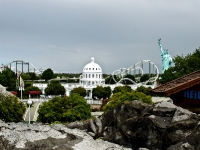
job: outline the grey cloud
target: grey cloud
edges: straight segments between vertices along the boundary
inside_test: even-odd
[[[3,53],[2,58],[2,64],[11,61],[10,59],[24,59],[31,62],[36,66],[44,68],[51,68],[58,71],[75,72],[81,72],[85,64],[89,62],[91,57],[94,56],[96,61],[100,64],[105,72],[109,73],[121,67],[129,67],[141,60],[146,59],[150,59],[161,68],[161,59],[157,43],[157,38],[162,38],[162,42],[163,48],[169,49],[170,53],[173,56],[190,53],[199,47],[200,33],[200,22],[199,18],[200,10],[200,1],[196,0],[192,1],[184,0],[167,1],[153,0],[136,1],[128,0],[111,0],[107,1],[97,0],[61,0],[57,1],[51,0],[16,0],[2,0],[0,3],[0,48]]]

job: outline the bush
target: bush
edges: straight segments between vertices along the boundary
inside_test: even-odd
[[[151,87],[147,87],[147,88],[143,86],[141,86],[137,88],[136,91],[141,92],[147,95],[151,95],[152,96],[151,92],[150,92],[152,88]]]
[[[73,122],[79,120],[85,120],[91,117],[91,114],[90,105],[86,103],[85,99],[81,96],[75,93],[71,93],[69,97],[67,96],[62,98],[60,97],[55,97],[47,102],[45,102],[39,107],[38,114],[39,112],[38,121],[40,121],[43,123],[51,123],[56,121],[65,122]]]
[[[123,91],[121,92],[120,92],[113,94],[114,95],[110,98],[109,103],[108,103],[103,107],[103,111],[105,112],[111,109],[112,109],[118,105],[126,101],[126,102],[128,101],[139,100],[143,102],[144,103],[152,104],[152,101],[151,96],[148,96],[141,92],[134,91],[128,92]]]
[[[140,81],[140,82],[144,82],[148,80],[150,79],[148,78],[150,78],[148,74],[145,74],[141,76]]]
[[[107,87],[97,86],[98,87],[94,88],[93,87],[92,94],[94,100],[96,96],[98,99],[104,98],[103,99],[109,98],[111,94],[111,89],[108,85]]]
[[[24,104],[15,96],[10,95],[6,96],[1,93],[0,96],[0,119],[6,122],[18,122],[23,121],[23,116],[25,112],[26,108]]]
[[[87,96],[86,95],[86,91],[85,88],[81,87],[76,87],[78,88],[74,88],[71,92],[72,93],[76,93],[83,97]]]
[[[124,91],[125,92],[131,92],[132,91],[131,87],[126,85],[127,86],[118,86],[114,88],[113,93],[113,94]]]
[[[48,84],[46,88],[45,89],[45,94],[48,95],[64,95],[66,90],[65,90],[64,86],[61,85],[60,81],[56,80],[51,80]]]

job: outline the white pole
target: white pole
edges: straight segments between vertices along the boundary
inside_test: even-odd
[[[21,93],[21,101],[22,99],[22,87],[20,87]]]
[[[29,105],[29,125],[30,123],[30,103]]]
[[[29,101],[28,99],[27,103],[29,106],[29,125],[30,123],[30,106],[32,103],[32,101],[30,99],[30,94],[29,96]]]

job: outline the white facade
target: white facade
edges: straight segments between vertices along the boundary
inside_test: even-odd
[[[105,84],[105,79],[103,79],[103,76],[102,69],[98,64],[94,62],[94,58],[92,56],[91,61],[91,62],[86,65],[83,69],[83,72],[81,76],[80,77],[80,85],[84,87],[94,86],[99,85]]]
[[[97,87],[99,85],[104,86],[105,84],[105,79],[103,79],[103,74],[102,69],[98,64],[94,62],[94,58],[92,56],[91,61],[91,62],[86,65],[83,69],[83,72],[81,76],[80,75],[79,86],[85,87],[86,91],[88,94],[86,98],[88,99],[92,99],[92,89]]]

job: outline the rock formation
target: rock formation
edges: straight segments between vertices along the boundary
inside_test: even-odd
[[[105,141],[101,139],[97,139],[95,140],[88,134],[83,130],[75,129],[70,129],[65,126],[61,124],[49,125],[35,124],[27,125],[29,124],[17,123],[6,123],[0,120],[0,149],[3,150],[58,150],[100,150],[111,149],[113,148],[119,150],[130,150],[130,149]]]
[[[104,140],[122,145],[137,150],[142,148],[152,150],[179,150],[186,149],[193,150],[200,149],[200,121],[199,123],[200,117],[196,114],[189,111],[176,106],[169,102],[160,102],[152,105],[148,105],[143,103],[139,101],[132,101],[125,104],[120,105],[113,110],[109,111],[100,118],[94,120],[90,120],[87,132],[95,138],[100,138],[100,137]]]

